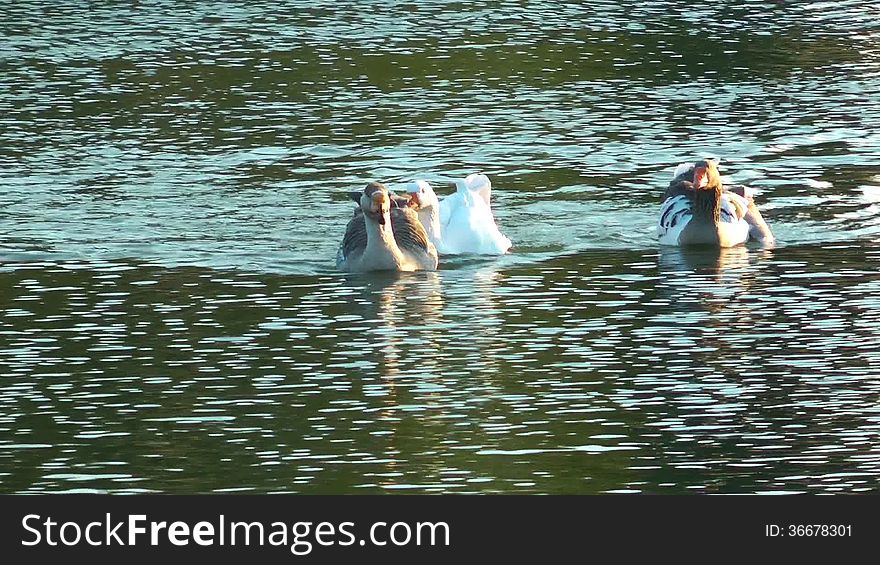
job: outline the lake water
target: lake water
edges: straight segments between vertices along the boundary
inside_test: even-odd
[[[880,4],[865,2],[591,2],[589,7],[555,2],[141,2],[126,8],[113,3],[0,0],[0,492],[600,493],[878,492],[880,466]],[[451,180],[479,170],[492,177],[495,216],[515,247],[502,258],[442,258],[438,273],[344,275],[335,271],[334,254],[353,206],[345,194],[373,181],[431,180],[440,195],[452,192]],[[779,240],[777,247],[685,251],[658,248],[654,225],[661,195],[676,163],[704,156],[719,156],[723,173],[760,191],[759,204]]]

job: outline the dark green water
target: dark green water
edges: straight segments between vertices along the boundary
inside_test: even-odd
[[[878,492],[880,454],[880,4],[873,2],[785,3],[592,2],[587,6],[549,2],[141,2],[123,9],[113,3],[0,0],[0,492],[466,492],[583,493]],[[478,170],[493,178],[496,217],[515,247],[505,258],[444,260],[438,273],[350,276],[334,272],[334,254],[352,208],[344,194],[374,180],[431,179],[441,194],[451,190],[448,180]],[[654,229],[660,195],[676,163],[705,155],[721,156],[724,173],[761,191],[759,202],[779,241],[777,248],[687,252],[657,248]]]

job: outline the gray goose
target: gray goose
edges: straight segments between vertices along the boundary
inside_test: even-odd
[[[386,187],[380,183],[372,182],[361,192],[352,192],[348,195],[359,205],[348,224],[342,243],[337,253],[337,267],[346,272],[436,270],[438,263],[438,255],[415,211],[405,205],[405,200],[390,194]]]

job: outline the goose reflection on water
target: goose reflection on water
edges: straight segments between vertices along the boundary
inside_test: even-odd
[[[380,407],[371,415],[386,442],[382,472],[365,474],[363,478],[385,489],[449,489],[449,482],[472,477],[472,463],[462,458],[454,447],[466,433],[468,440],[480,444],[493,442],[483,434],[488,424],[479,408],[484,398],[500,394],[504,387],[494,380],[501,374],[495,354],[505,348],[502,314],[495,288],[504,279],[493,265],[434,272],[408,273],[378,273],[355,277],[361,287],[360,315],[371,322],[362,339],[351,345],[362,349],[373,360],[361,370],[363,395],[378,397]],[[435,446],[418,454],[423,475],[416,480],[405,461],[399,460],[399,454],[407,452],[414,444]]]
[[[372,323],[353,346],[365,347],[377,361],[378,372],[384,377],[440,375],[444,358],[449,356],[472,357],[480,365],[475,370],[482,370],[491,366],[492,343],[502,339],[499,333],[503,324],[495,290],[503,278],[494,266],[483,268],[466,268],[436,272],[404,273],[384,272],[358,276],[361,316]]]
[[[662,275],[657,287],[658,296],[666,300],[672,316],[681,324],[686,324],[686,320],[705,317],[693,335],[707,335],[716,331],[724,333],[736,327],[746,327],[758,305],[753,296],[753,289],[759,281],[763,267],[769,264],[775,251],[767,248],[753,250],[743,246],[722,248],[661,249],[658,259],[658,271]]]
[[[390,489],[399,488],[399,483],[406,483],[407,465],[401,454],[407,451],[409,436],[399,437],[401,427],[410,423],[407,413],[425,410],[413,401],[410,389],[423,387],[437,376],[437,363],[430,353],[440,347],[438,328],[442,326],[442,311],[444,302],[438,272],[403,273],[385,270],[351,277],[354,289],[360,298],[356,303],[359,316],[367,323],[357,338],[349,343],[349,348],[357,348],[369,361],[360,365],[360,386],[363,396],[378,399],[371,402],[375,406],[364,415],[364,420],[372,420],[375,428],[372,433],[383,439],[383,452],[376,461],[380,466],[376,471],[364,471],[362,487],[377,486]]]
[[[751,249],[744,246],[727,248],[707,247],[681,248],[662,247],[657,260],[659,273],[672,282],[692,276],[707,277],[713,284],[711,288],[713,292],[727,293],[748,290],[760,265],[772,259],[774,252],[772,248]]]
[[[433,359],[428,353],[440,346],[438,328],[442,323],[443,297],[439,275],[435,272],[408,274],[392,272],[372,273],[365,281],[364,294],[373,296],[365,306],[374,311],[365,314],[365,318],[375,320],[375,325],[366,333],[370,337],[371,347],[380,352],[378,359],[379,375],[392,379],[406,372],[412,364],[421,367],[431,363]]]
[[[761,354],[755,352],[755,333],[762,320],[761,303],[754,298],[760,291],[763,268],[770,264],[774,253],[772,249],[755,250],[741,246],[729,248],[663,249],[658,258],[658,269],[662,276],[657,286],[658,297],[663,299],[665,306],[648,319],[647,332],[666,336],[668,344],[663,353],[665,370],[659,376],[671,386],[667,394],[683,407],[681,417],[708,418],[707,422],[747,410],[749,402],[736,394],[743,389],[743,377],[749,374],[753,363],[758,363]],[[719,406],[694,413],[690,401],[696,395],[715,399]],[[763,382],[751,386],[756,391],[764,389]]]

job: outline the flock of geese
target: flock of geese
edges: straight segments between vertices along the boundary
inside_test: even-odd
[[[469,254],[500,255],[511,249],[511,241],[499,231],[491,210],[491,182],[485,174],[473,174],[456,182],[456,192],[440,200],[426,180],[416,180],[406,185],[406,195],[396,195],[379,182],[372,182],[362,191],[351,192],[350,196],[358,205],[347,227],[337,254],[337,267],[346,272],[436,270],[441,255]],[[660,245],[732,247],[751,241],[771,246],[775,239],[755,204],[753,192],[747,187],[739,185],[724,186],[715,160],[707,159],[678,165],[664,194],[657,225]]]

